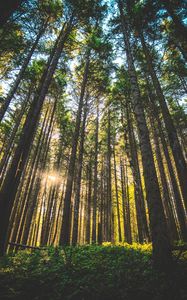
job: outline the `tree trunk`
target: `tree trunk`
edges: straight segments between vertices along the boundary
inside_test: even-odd
[[[154,96],[149,85],[148,80],[147,81],[147,85],[149,97],[149,101],[150,109],[156,122],[156,126],[158,127],[158,130],[162,145],[168,169],[174,197],[175,205],[177,213],[179,224],[180,229],[181,231],[182,239],[186,241],[187,237],[187,227],[185,213],[183,205],[182,200],[178,186],[175,173],[172,164],[168,148],[162,127],[161,120],[160,122],[159,116],[159,112],[155,102],[156,101]]]
[[[90,241],[90,224],[91,210],[91,206],[92,190],[92,165],[91,156],[90,158],[90,162],[87,168],[88,184],[88,193],[87,206],[86,223],[86,239],[85,237],[86,243],[88,243],[89,245]]]
[[[0,244],[0,255],[4,254],[6,250],[6,236],[8,228],[8,224],[15,197],[20,180],[28,155],[34,136],[36,128],[46,94],[47,94],[49,86],[56,68],[59,59],[64,45],[71,31],[72,27],[72,20],[66,27],[66,29],[63,27],[57,40],[54,50],[51,55],[48,62],[46,69],[42,76],[40,85],[37,91],[29,111],[24,125],[22,134],[18,145],[13,158],[2,187],[0,194],[0,237],[1,235]],[[10,190],[10,186],[13,188]]]
[[[1,122],[8,108],[11,101],[14,96],[21,81],[24,75],[26,69],[35,50],[41,37],[45,31],[48,23],[48,21],[45,21],[45,22],[40,29],[36,38],[36,39],[27,55],[23,62],[23,63],[11,88],[3,102],[3,103],[0,109],[0,122]]]
[[[147,63],[148,68],[152,79],[159,102],[161,109],[164,121],[168,136],[169,141],[172,151],[175,162],[181,189],[186,209],[187,209],[187,166],[178,138],[176,129],[173,123],[173,121],[167,106],[166,101],[161,88],[160,83],[158,79],[155,71],[153,65],[150,53],[148,48],[144,39],[143,33],[140,33],[140,37],[143,49],[146,57]]]
[[[115,144],[113,145],[113,149],[114,165],[114,172],[115,186],[116,200],[117,208],[117,212],[118,228],[119,242],[123,241],[122,240],[121,228],[120,215],[119,199],[118,190],[117,174],[116,167],[116,161],[115,148]]]
[[[106,165],[107,171],[107,241],[113,241],[114,239],[114,228],[113,224],[114,220],[113,214],[112,199],[112,195],[111,176],[111,157],[112,153],[111,148],[111,127],[110,112],[110,108],[108,108],[108,117],[107,140],[107,161]]]
[[[68,169],[67,180],[65,196],[64,201],[63,217],[62,224],[61,232],[60,245],[69,245],[70,241],[69,231],[70,225],[70,208],[72,192],[75,168],[76,156],[78,142],[80,129],[83,104],[88,77],[90,58],[90,49],[88,49],[86,55],[86,62],[83,77],[80,96],[78,109],[76,119],[75,130],[73,135],[72,146],[70,161]]]
[[[85,129],[87,113],[87,97],[89,96],[86,96],[86,101],[84,109],[84,114],[83,118],[81,131],[80,138],[79,154],[78,161],[77,179],[76,181],[74,207],[73,227],[72,240],[72,245],[76,245],[77,244],[78,234],[78,221],[79,213],[80,195],[81,185],[82,169],[83,163],[84,147],[85,133]]]
[[[180,43],[180,47],[182,47],[184,53],[187,53],[187,28],[182,22],[182,21],[175,11],[174,6],[173,8],[172,1],[170,0],[166,0],[162,1],[164,7],[167,11],[169,15],[172,19],[174,26],[175,37],[178,41]]]
[[[161,181],[162,197],[163,201],[163,205],[165,212],[167,224],[168,224],[169,232],[171,239],[172,242],[178,239],[178,236],[177,229],[173,213],[170,199],[170,195],[167,181],[164,167],[163,162],[163,160],[160,147],[158,135],[158,132],[153,121],[150,117],[150,124],[152,129],[156,155],[159,171]]]
[[[129,141],[130,150],[126,145],[126,150],[127,155],[132,171],[134,186],[134,194],[136,210],[138,233],[139,242],[142,243],[145,241],[150,241],[150,236],[149,231],[146,214],[144,198],[140,171],[138,159],[137,149],[131,117],[129,110],[129,104],[127,101],[126,106],[127,124],[128,136],[129,137],[124,136],[125,142],[125,144],[127,144],[127,138]],[[123,114],[122,117],[122,124],[124,124],[123,118]]]
[[[123,10],[123,4],[122,0],[118,0],[119,11],[120,10],[121,23],[126,51],[128,67],[130,77],[131,89],[131,98],[133,109],[135,115],[138,128],[142,159],[145,183],[146,193],[148,204],[150,219],[150,224],[152,237],[153,251],[153,255],[154,263],[157,268],[163,269],[168,267],[171,265],[172,259],[171,247],[168,235],[164,213],[158,181],[156,173],[152,151],[149,136],[149,132],[147,126],[143,109],[142,104],[136,73],[133,60],[131,47],[128,35],[127,19],[126,21]]]
[[[95,237],[97,236],[96,229],[97,227],[96,223],[97,215],[97,210],[98,192],[98,177],[97,179],[98,173],[98,142],[99,124],[99,104],[97,99],[97,114],[96,119],[95,138],[95,142],[94,161],[94,174],[93,193],[93,214],[92,233],[92,243],[96,243],[97,238]]]
[[[125,176],[124,163],[122,159],[120,159],[120,164],[121,182],[122,200],[123,215],[124,231],[124,237],[126,242],[130,244],[132,244],[131,224],[130,221],[130,206],[129,208],[128,201],[129,195],[127,195],[127,187],[126,189],[128,182],[126,185],[127,180],[126,179],[127,176]]]
[[[8,144],[7,145],[3,156],[1,160],[0,167],[0,172],[1,176],[0,181],[0,187],[2,183],[4,178],[4,173],[5,175],[8,166],[8,162],[14,148],[13,142],[14,142],[16,135],[18,129],[23,116],[25,112],[25,110],[27,106],[31,95],[32,87],[30,86],[28,94],[25,100],[17,117],[16,116],[16,121],[14,127],[8,140]]]

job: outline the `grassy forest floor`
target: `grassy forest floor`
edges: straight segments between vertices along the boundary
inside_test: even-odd
[[[120,245],[112,246],[107,244],[103,246],[88,246],[70,247],[63,249],[50,247],[45,250],[35,250],[31,252],[30,250],[18,251],[16,254],[8,255],[0,260],[0,299],[33,300],[50,300],[73,299],[80,300],[105,299],[110,300],[125,299],[129,300],[140,299],[158,300],[187,299],[187,256],[185,252],[175,265],[174,271],[167,274],[161,273],[153,269],[151,258],[151,247],[147,245],[142,246],[135,244],[131,246],[127,245]]]

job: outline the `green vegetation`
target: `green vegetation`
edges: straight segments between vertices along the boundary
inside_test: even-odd
[[[129,299],[155,299],[186,299],[187,295],[186,277],[187,275],[187,264],[184,253],[176,264],[174,273],[165,274],[155,271],[152,266],[151,259],[151,246],[135,244],[131,245],[126,244],[112,245],[108,242],[101,246],[89,245],[73,247],[57,248],[49,247],[44,250],[24,250],[5,257],[1,260],[0,283],[0,299],[25,299],[30,300],[38,299],[42,300],[79,299]]]

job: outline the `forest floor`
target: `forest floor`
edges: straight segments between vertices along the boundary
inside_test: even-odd
[[[103,299],[112,300],[122,299],[133,300],[183,300],[187,299],[187,255],[185,252],[175,265],[175,270],[167,274],[161,273],[153,269],[151,258],[151,249],[150,245],[145,245],[141,246],[136,244],[130,246],[126,244],[113,246],[106,244],[102,246],[90,246],[68,247],[64,249],[50,247],[45,250],[36,250],[32,251],[28,250],[18,251],[16,254],[8,255],[0,260],[0,300],[10,299],[19,300],[61,300],[65,299],[88,300],[105,300]]]

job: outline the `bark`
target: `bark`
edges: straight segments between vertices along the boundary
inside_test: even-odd
[[[187,53],[187,27],[183,24],[181,19],[180,18],[177,14],[174,8],[171,0],[164,0],[163,3],[164,8],[166,9],[169,15],[172,19],[174,26],[174,31],[176,40],[180,43],[180,47],[182,47],[183,51],[183,53]]]
[[[83,199],[83,193],[82,191],[82,195],[80,203],[80,210],[79,219],[79,223],[78,230],[79,228],[78,237],[79,244],[82,244],[82,237],[83,221],[83,211],[84,207],[82,199]]]
[[[127,144],[127,138],[129,141],[129,150],[127,146],[126,147],[126,151],[130,164],[132,171],[134,186],[134,194],[136,210],[138,233],[139,242],[142,243],[146,241],[150,241],[150,236],[149,231],[146,214],[145,207],[145,202],[144,198],[140,171],[138,159],[137,148],[136,141],[135,140],[131,117],[129,109],[129,103],[126,103],[126,107],[127,123],[128,137],[126,133],[124,137],[126,146]],[[122,117],[122,124],[124,123],[123,118],[123,114]]]
[[[61,232],[60,245],[69,245],[70,241],[69,231],[70,225],[70,208],[72,192],[74,176],[75,171],[75,167],[77,148],[79,136],[80,131],[81,119],[83,104],[88,77],[89,66],[90,60],[90,49],[88,49],[86,55],[86,62],[83,77],[80,96],[78,109],[76,119],[75,130],[73,136],[71,153],[69,166],[68,169],[67,180],[65,196],[64,201],[63,217],[62,224]]]
[[[108,109],[108,117],[107,140],[107,161],[106,165],[107,171],[107,241],[113,241],[114,239],[114,223],[113,225],[114,220],[113,216],[112,197],[111,178],[111,158],[112,154],[111,145],[111,130],[110,109]]]
[[[131,245],[132,243],[132,236],[131,219],[131,213],[130,204],[129,187],[129,181],[127,167],[127,163],[125,159],[124,166],[124,189],[126,197],[125,204],[126,217],[127,233],[127,240]]]
[[[92,243],[96,243],[97,239],[97,235],[96,231],[97,225],[96,226],[97,212],[98,193],[98,142],[99,124],[99,104],[97,99],[97,113],[96,120],[95,137],[95,141],[94,160],[94,174],[93,193],[93,214],[92,233]]]
[[[0,183],[0,187],[3,180],[3,175],[5,174],[8,164],[9,159],[13,149],[13,143],[15,139],[17,131],[19,127],[21,121],[24,114],[30,98],[31,97],[32,87],[30,86],[28,94],[23,104],[21,109],[16,118],[16,121],[14,127],[8,140],[4,154],[1,160],[0,167],[0,172],[1,176]]]
[[[124,233],[124,238],[127,243],[132,244],[131,226],[130,219],[130,212],[128,204],[128,200],[127,191],[126,186],[127,188],[126,181],[127,181],[126,179],[124,167],[124,163],[121,157],[120,159],[120,166],[121,182],[122,200],[123,215]]]
[[[104,196],[105,198],[104,191],[104,169],[103,158],[102,160],[102,166],[100,175],[101,179],[100,188],[100,221],[98,225],[98,243],[101,244],[102,244],[104,233],[103,235],[104,231]]]
[[[41,243],[42,246],[47,245],[48,243],[49,236],[50,220],[52,209],[52,208],[54,204],[54,200],[56,197],[56,187],[57,186],[53,185],[50,190],[49,195],[47,206],[47,209],[44,221],[42,228]]]
[[[55,243],[57,236],[57,234],[59,226],[60,217],[60,213],[62,210],[63,200],[64,192],[64,185],[65,181],[63,181],[63,185],[62,183],[63,189],[62,193],[59,200],[59,190],[60,186],[57,182],[56,190],[55,194],[56,192],[54,207],[52,217],[52,219],[50,223],[50,231],[49,244],[52,245],[57,244]],[[62,138],[61,137],[59,144],[58,152],[57,156],[57,160],[54,166],[54,170],[55,168],[59,174],[61,169],[63,169],[62,160],[62,154],[66,147],[65,143],[64,143]],[[66,173],[65,171],[65,176],[63,177],[66,177]],[[64,134],[64,130],[63,128],[63,132]]]
[[[86,239],[85,237],[86,243],[88,243],[89,245],[90,241],[90,226],[91,208],[92,189],[92,165],[91,156],[90,158],[90,162],[87,168],[88,184],[88,193],[87,206],[86,223]]]
[[[57,214],[56,223],[54,227],[54,233],[53,238],[51,244],[54,245],[56,240],[57,240],[58,229],[60,220],[60,214],[62,210],[63,204],[64,189],[65,183],[64,181],[63,186],[63,191],[61,196],[59,205]]]
[[[54,125],[54,114],[56,107],[56,102],[55,102],[50,119],[44,141],[42,144],[43,148],[41,154],[41,156],[39,156],[40,161],[39,162],[39,173],[35,183],[35,188],[33,192],[29,198],[30,199],[29,204],[27,215],[25,222],[24,234],[24,238],[28,240],[29,234],[29,228],[31,227],[32,223],[36,214],[37,207],[39,200],[39,194],[41,186],[42,175],[42,171],[45,171],[47,162],[47,158],[49,150],[50,143],[52,136]],[[52,202],[50,211],[50,215],[53,203],[54,197],[55,199],[56,185],[52,191],[52,195],[51,198],[52,198],[51,202]],[[48,223],[45,236],[48,236],[48,234],[50,222],[48,222]],[[48,205],[47,208],[48,210]]]
[[[23,215],[22,213],[24,208],[25,202],[23,196],[22,198],[22,193],[24,190],[24,181],[22,180],[20,185],[16,196],[16,200],[11,214],[7,236],[7,242],[11,241],[15,243],[18,232],[19,226],[20,228],[21,219]],[[22,176],[24,179],[28,171],[29,168],[28,163],[25,166],[24,171]],[[10,244],[9,250],[13,250],[11,245]]]
[[[16,132],[20,124],[21,119],[25,111],[24,110],[22,106],[22,108],[23,110],[20,112],[16,120],[16,123],[14,127],[10,137],[9,138],[8,143],[6,148],[6,152],[4,154],[0,164],[0,171],[1,175],[0,182],[0,187],[1,187],[6,174],[6,173],[11,161],[11,159],[14,153],[15,143],[14,143],[16,136]],[[26,107],[26,105],[23,106]]]
[[[107,189],[107,174],[108,176],[106,165],[106,154],[104,158],[103,175],[103,241],[107,241],[108,229],[108,206]]]
[[[83,118],[81,131],[80,138],[80,145],[79,150],[78,165],[77,176],[75,192],[74,209],[73,227],[72,240],[72,245],[76,245],[77,244],[78,234],[78,223],[79,209],[80,199],[81,181],[82,173],[83,161],[84,149],[85,131],[86,122],[87,114],[87,97],[84,109],[84,114]]]
[[[164,121],[167,132],[168,138],[175,162],[176,167],[180,185],[186,209],[187,209],[187,166],[183,153],[178,137],[177,132],[175,127],[171,116],[161,87],[155,71],[153,66],[152,59],[144,38],[143,33],[140,33],[140,37],[143,49],[146,57],[147,63],[148,68],[152,79],[159,102]]]
[[[119,199],[118,186],[117,176],[116,165],[116,160],[115,149],[115,145],[113,145],[113,149],[114,165],[114,171],[115,187],[116,198],[117,210],[117,220],[118,228],[119,242],[123,241],[122,240],[121,228],[120,215]]]
[[[23,77],[26,69],[35,50],[41,37],[45,31],[47,27],[48,21],[45,21],[45,22],[40,29],[36,38],[36,39],[33,44],[25,59],[24,60],[20,70],[13,84],[0,109],[0,122],[1,122],[8,108],[10,103],[14,96]]]
[[[131,86],[131,98],[133,109],[135,116],[138,128],[143,167],[146,193],[150,218],[150,225],[152,237],[153,251],[153,257],[154,263],[157,268],[163,269],[168,267],[171,265],[172,259],[171,247],[168,235],[160,191],[152,152],[149,136],[149,132],[147,126],[143,109],[142,104],[134,63],[132,55],[132,51],[129,39],[128,28],[127,21],[124,15],[123,6],[123,2],[119,0],[118,4],[120,12],[122,31],[123,31],[124,42],[126,49],[127,60],[129,73]]]
[[[172,242],[178,239],[178,236],[177,229],[172,208],[171,202],[170,199],[170,195],[167,181],[164,167],[163,162],[163,160],[161,152],[160,145],[158,137],[158,133],[153,122],[153,120],[150,120],[151,127],[153,132],[153,136],[155,148],[155,151],[158,165],[161,182],[162,196],[164,209],[165,211],[166,219],[168,226],[171,239]]]
[[[61,55],[62,50],[71,30],[73,25],[71,19],[71,22],[67,24],[62,29],[55,45],[54,51],[52,53],[50,57],[45,71],[42,76],[41,81],[27,116],[19,142],[13,158],[2,187],[0,194],[0,237],[1,235],[0,244],[0,255],[4,254],[6,250],[6,236],[8,228],[8,224],[15,197],[20,180],[28,155],[30,148],[32,144],[36,128],[46,94],[47,94],[49,87],[51,81],[57,65],[59,59]],[[10,186],[13,188],[10,190]]]
[[[162,127],[161,121],[159,118],[159,111],[157,107],[155,102],[156,102],[154,95],[151,91],[151,87],[149,85],[147,79],[147,85],[149,97],[149,105],[154,118],[156,122],[156,126],[158,127],[158,130],[162,145],[164,154],[166,161],[169,174],[172,187],[173,194],[174,196],[175,206],[179,223],[180,231],[181,231],[182,239],[186,241],[187,232],[187,228],[186,219],[185,213],[178,185],[173,167],[170,156],[167,143],[164,134]]]
[[[17,242],[21,242],[22,238],[22,243],[26,243],[29,235],[33,214],[38,202],[38,196],[40,189],[41,173],[39,172],[45,168],[48,149],[49,147],[50,138],[53,126],[52,125],[53,118],[56,106],[56,101],[51,110],[47,109],[44,116],[44,120],[42,126],[33,157],[33,163],[30,170],[30,176],[28,176],[28,184],[25,190],[25,195],[24,193],[23,197],[25,204],[22,214],[22,221],[20,226],[18,238]]]

